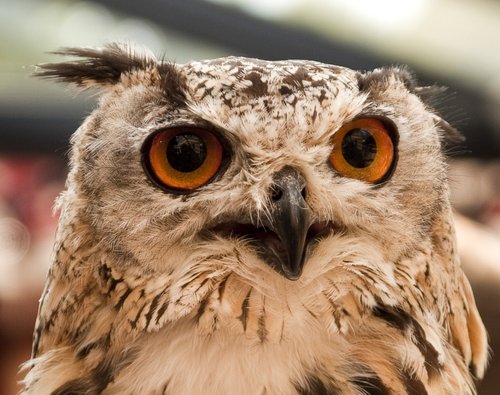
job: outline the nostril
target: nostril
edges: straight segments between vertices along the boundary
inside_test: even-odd
[[[277,201],[280,200],[283,194],[283,190],[275,185],[274,185],[271,190],[271,198],[273,201]]]
[[[307,195],[307,191],[305,187],[304,187],[301,192],[301,197],[302,195],[303,199],[306,199]]]

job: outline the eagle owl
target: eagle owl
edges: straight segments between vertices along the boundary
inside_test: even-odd
[[[443,147],[456,133],[427,103],[431,88],[417,86],[410,72],[400,67],[381,68],[365,73],[312,61],[269,61],[236,57],[176,64],[156,59],[150,52],[112,43],[101,49],[66,49],[60,52],[73,58],[66,62],[40,65],[36,75],[100,89],[99,105],[73,135],[70,170],[65,191],[57,201],[61,212],[52,263],[39,308],[31,360],[25,364],[24,394],[235,394],[262,395],[329,394],[358,395],[475,394],[475,380],[483,376],[487,358],[486,333],[457,255]]]

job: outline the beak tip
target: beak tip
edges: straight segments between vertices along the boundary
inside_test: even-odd
[[[297,281],[301,276],[301,271],[297,273],[293,273],[289,272],[283,270],[283,273],[286,278],[291,281]]]
[[[290,264],[290,262],[282,262],[281,265],[281,271],[284,276],[289,280],[294,281],[298,280],[301,276],[303,271],[304,261],[304,259],[301,259],[300,262],[296,262],[295,264]]]

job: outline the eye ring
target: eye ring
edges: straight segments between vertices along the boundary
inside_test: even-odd
[[[392,174],[397,161],[397,135],[393,124],[380,119],[367,117],[354,120],[343,125],[332,137],[333,148],[328,161],[338,173],[344,176],[374,184],[379,184],[387,180]]]
[[[214,132],[207,129],[195,127],[174,127],[160,130],[152,134],[145,142],[142,149],[142,161],[146,174],[155,184],[171,193],[189,193],[211,182],[223,170],[226,154],[224,141]]]

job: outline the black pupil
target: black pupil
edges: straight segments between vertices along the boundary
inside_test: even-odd
[[[207,152],[205,143],[200,137],[194,134],[185,133],[187,134],[180,134],[173,137],[169,142],[167,146],[167,151],[166,153],[168,161],[172,167],[174,169],[180,172],[191,172],[196,170],[202,165],[206,158]]]
[[[344,137],[342,143],[342,153],[346,161],[352,166],[356,168],[366,168],[374,161],[377,151],[376,141],[371,133],[364,129],[357,128],[348,132]]]

